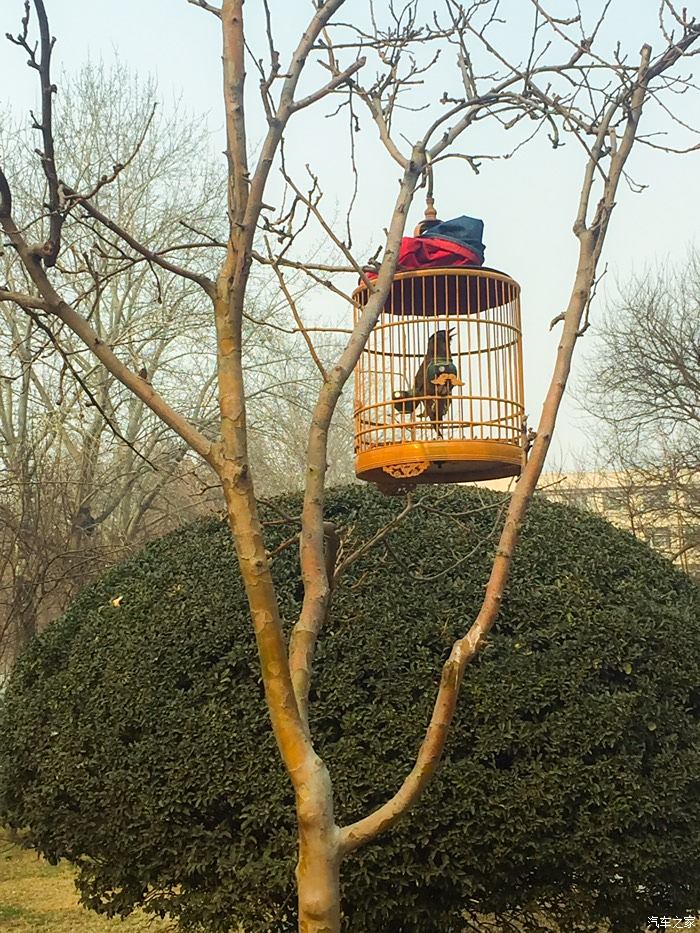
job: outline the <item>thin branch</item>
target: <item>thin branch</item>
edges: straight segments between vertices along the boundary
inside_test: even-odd
[[[218,18],[221,19],[222,12],[221,8],[216,7],[209,3],[205,0],[187,0],[187,2],[193,5],[203,9],[213,14]]]
[[[309,334],[298,312],[295,299],[291,294],[285,280],[282,272],[274,262],[271,262],[272,268],[276,275],[281,289],[286,299],[295,321],[298,329],[307,345],[310,354],[321,375],[324,382],[328,380],[328,374],[317,352]],[[272,259],[272,254],[269,246],[266,242],[270,259]]]
[[[351,265],[361,280],[367,287],[371,294],[376,284],[367,277],[363,269],[356,261],[353,254],[332,229],[317,206],[317,202],[312,199],[313,192],[318,190],[318,180],[307,163],[306,169],[312,180],[312,189],[308,196],[301,191],[290,176],[283,170],[282,174],[285,180],[295,193],[297,197],[309,210],[314,216],[324,231]]]
[[[131,153],[124,163],[118,162],[113,165],[111,173],[101,177],[91,190],[81,196],[81,201],[90,200],[96,196],[102,188],[114,182],[124,170],[130,166],[140,151],[142,147],[156,112],[157,107],[157,103],[154,102],[145,123],[142,131]],[[77,201],[73,203],[81,203]]]
[[[328,452],[328,434],[332,418],[343,388],[355,367],[384,306],[395,272],[408,209],[425,166],[426,158],[424,150],[416,145],[404,173],[387,236],[384,258],[372,291],[355,325],[353,333],[321,389],[312,415],[307,452],[307,477],[305,486],[300,554],[304,596],[300,617],[292,632],[289,649],[291,675],[298,707],[306,723],[308,714],[308,696],[311,679],[311,668],[317,639],[328,613],[332,587],[326,576],[323,525],[323,498]]]
[[[38,315],[28,311],[34,322],[43,332],[62,359],[65,366],[88,397],[90,403],[100,415],[114,436],[132,450],[135,455],[149,465],[152,469],[156,470],[155,465],[143,454],[133,444],[118,428],[99,401],[81,374],[72,363],[69,355],[60,344],[55,334],[41,319]]]
[[[342,575],[358,560],[366,553],[382,541],[413,511],[422,506],[414,501],[413,497],[409,492],[405,508],[373,536],[343,559],[335,571],[333,579],[334,587]]]
[[[273,261],[279,265],[303,271],[309,270],[323,272],[329,272],[334,274],[351,273],[355,271],[355,266],[345,265],[338,265],[310,263],[291,260],[285,257],[275,257]],[[259,263],[268,265],[271,264],[271,260],[254,249],[251,253],[252,257]]]
[[[35,128],[41,131],[43,146],[43,151],[39,153],[48,188],[49,232],[48,238],[41,247],[35,248],[36,254],[40,256],[46,267],[54,266],[60,250],[61,232],[65,217],[63,201],[57,170],[53,134],[53,96],[57,90],[51,79],[51,57],[55,40],[50,34],[48,20],[43,0],[33,0],[38,19],[40,39],[39,43],[40,57],[38,64],[34,52],[25,41],[22,43],[30,55],[30,63],[39,71],[41,96],[41,122],[35,121]]]
[[[366,57],[361,57],[350,66],[343,71],[334,76],[331,81],[311,94],[291,104],[291,112],[293,113],[309,106],[321,99],[325,97],[344,84],[366,64]]]
[[[199,285],[211,299],[215,294],[215,285],[207,276],[192,272],[181,266],[171,262],[163,258],[160,251],[155,251],[142,244],[125,229],[105,215],[89,201],[77,192],[67,187],[63,187],[65,192],[73,202],[79,203],[87,213],[105,227],[110,230],[141,256],[163,269],[181,277],[192,281]]]
[[[46,302],[42,299],[35,296],[17,292],[4,288],[0,288],[0,302],[11,302],[16,304],[25,309],[32,309],[46,311],[47,307]]]

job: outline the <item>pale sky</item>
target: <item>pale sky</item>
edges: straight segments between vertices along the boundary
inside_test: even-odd
[[[565,307],[575,268],[576,244],[571,229],[576,210],[583,159],[573,140],[556,152],[542,138],[507,161],[484,161],[478,177],[461,161],[446,162],[436,176],[436,203],[442,219],[465,213],[485,220],[486,263],[512,275],[522,286],[527,407],[531,423],[536,423],[556,351],[558,331],[548,332],[549,321]],[[223,148],[220,39],[216,17],[179,0],[45,0],[56,40],[54,78],[62,67],[71,72],[89,58],[110,62],[117,55],[139,74],[156,76],[164,104],[177,98],[190,112],[206,115],[218,151]],[[609,268],[593,312],[593,321],[616,291],[616,283],[652,264],[681,260],[697,237],[700,194],[700,151],[679,157],[639,147],[627,165],[636,182],[649,186],[639,195],[622,186],[603,256]],[[325,119],[333,107],[325,103],[300,115],[289,127],[287,151],[290,164],[301,170],[308,161],[321,180],[330,214],[337,213],[339,234],[352,185],[348,152],[348,119]],[[363,117],[362,132],[356,136],[360,187],[353,215],[356,252],[362,257],[380,244],[397,189],[398,167],[378,144],[371,124]],[[660,49],[656,0],[613,0],[604,41],[611,50],[618,38],[634,57],[645,37]],[[0,111],[10,106],[17,115],[27,111],[36,99],[36,75],[24,66],[25,53],[0,39]],[[310,1],[270,0],[277,40],[283,55],[312,11]],[[508,0],[502,4],[500,38],[510,53],[526,47],[532,7],[526,0]],[[586,452],[587,436],[574,401],[568,400],[562,414],[553,458]],[[508,140],[491,130],[465,142],[462,152],[508,150]],[[0,35],[16,31],[23,11],[23,0],[4,0],[0,6]],[[258,41],[264,13],[261,0],[248,0],[244,9],[259,56],[266,53],[265,43]],[[452,60],[443,59],[430,75],[434,101],[457,74]],[[354,21],[366,14],[367,0],[347,0],[342,18]],[[700,116],[697,97],[674,101],[686,121]],[[658,108],[650,107],[641,126],[649,131],[667,123]],[[424,119],[420,113],[407,115],[406,132],[418,135]],[[305,89],[324,83],[327,75],[318,66],[308,74]],[[409,216],[408,233],[422,215],[424,205],[420,194]],[[318,319],[326,313],[320,297],[313,297],[308,312]],[[262,121],[250,121],[251,148],[262,135]],[[598,10],[599,0],[584,0],[584,12]],[[557,14],[568,14],[571,4],[557,0]],[[335,321],[344,309],[328,306],[328,316]],[[590,352],[593,340],[587,336],[578,349]],[[249,65],[251,95],[258,79]],[[677,135],[678,142],[687,145],[689,137]]]

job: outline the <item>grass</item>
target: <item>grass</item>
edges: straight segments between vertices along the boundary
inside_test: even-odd
[[[0,931],[16,933],[111,933],[164,933],[172,930],[172,925],[140,914],[131,917],[125,921],[104,919],[80,906],[74,885],[72,868],[66,864],[53,867],[31,850],[24,850],[12,843],[6,833],[0,830]]]
[[[0,931],[16,933],[167,933],[173,933],[174,925],[138,912],[126,920],[103,918],[80,906],[73,879],[75,873],[67,862],[53,867],[32,850],[26,850],[12,843],[7,833],[0,829]],[[484,922],[482,932],[496,931],[491,924]],[[557,929],[544,924],[541,932]]]

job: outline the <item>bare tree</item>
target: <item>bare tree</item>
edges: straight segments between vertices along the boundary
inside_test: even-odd
[[[69,332],[54,334],[35,310],[22,321],[8,302],[0,304],[0,349],[5,359],[0,384],[0,495],[5,529],[0,552],[0,647],[16,653],[90,578],[149,538],[224,503],[201,489],[212,482],[192,459],[188,450],[150,410],[103,367],[80,354],[80,340]],[[92,63],[62,82],[62,105],[52,122],[57,145],[64,153],[64,172],[82,184],[91,165],[101,172],[119,153],[138,151],[138,158],[123,163],[113,184],[102,183],[110,174],[100,176],[95,202],[121,225],[132,226],[149,217],[149,241],[183,242],[183,254],[206,269],[216,267],[216,246],[193,235],[192,229],[216,230],[218,204],[225,198],[225,174],[207,161],[207,132],[202,123],[170,107],[156,109],[157,89],[152,81],[140,82],[118,61],[110,70]],[[216,430],[216,342],[206,297],[191,280],[160,276],[153,264],[133,261],[108,234],[83,219],[63,229],[62,252],[53,272],[76,309],[89,320],[105,342],[119,350],[146,383],[153,384],[204,430]],[[265,282],[270,272],[257,276],[250,304],[245,361],[255,419],[263,428],[271,402],[284,411],[310,395],[315,367],[296,353],[294,333],[278,323],[283,305]],[[40,164],[23,162],[23,152],[33,149],[32,129],[8,119],[0,130],[0,146],[14,189],[17,219],[28,232],[42,215],[43,176]],[[269,471],[267,485],[300,474],[289,466],[299,459],[293,443],[279,435],[274,453],[279,469]],[[0,279],[8,289],[24,287],[25,276],[14,250],[5,250],[0,258]],[[267,431],[252,429],[253,449],[261,461],[270,441]],[[280,379],[280,362],[289,370],[286,382]]]
[[[586,408],[605,428],[600,460],[603,468],[609,470],[626,502],[634,528],[653,535],[655,528],[673,518],[678,524],[666,550],[689,567],[700,563],[700,257],[692,249],[685,262],[651,271],[623,285],[597,330],[596,352],[589,358],[582,396]]]
[[[551,440],[576,341],[586,323],[608,227],[645,105],[651,100],[666,106],[666,95],[689,85],[673,71],[700,36],[700,27],[666,0],[658,8],[665,47],[657,56],[646,43],[634,60],[619,47],[606,58],[600,32],[609,3],[601,3],[588,22],[573,4],[571,17],[553,16],[541,0],[531,0],[535,26],[515,59],[498,42],[498,2],[479,0],[466,6],[452,0],[424,26],[415,1],[379,10],[370,3],[368,15],[349,24],[340,18],[343,0],[318,2],[286,62],[277,47],[272,17],[267,15],[266,48],[247,52],[254,38],[245,25],[242,0],[223,0],[221,7],[204,0],[190,0],[218,22],[222,39],[228,175],[228,215],[216,273],[186,259],[181,243],[156,243],[148,234],[149,218],[138,218],[128,229],[110,217],[97,197],[139,153],[122,156],[103,181],[98,173],[80,181],[66,175],[53,135],[54,90],[50,73],[52,43],[43,0],[34,0],[40,36],[36,48],[29,36],[29,10],[15,42],[25,50],[42,83],[42,110],[37,119],[45,184],[46,213],[29,234],[17,219],[11,178],[0,172],[0,224],[25,276],[23,287],[0,289],[0,301],[11,303],[20,315],[36,316],[58,339],[69,332],[84,342],[86,358],[94,357],[212,468],[220,482],[256,637],[269,712],[279,750],[295,792],[298,833],[299,927],[305,933],[340,930],[339,874],[343,859],[393,826],[417,800],[439,765],[466,666],[479,650],[497,616],[522,525]],[[315,749],[309,727],[308,704],[315,644],[332,609],[332,530],[323,522],[329,431],[341,395],[389,293],[409,207],[430,166],[454,155],[474,163],[471,150],[456,147],[474,128],[487,121],[510,132],[513,152],[535,131],[547,133],[556,148],[565,136],[580,147],[584,175],[573,216],[579,254],[569,305],[556,319],[563,324],[554,370],[528,460],[511,497],[481,609],[445,662],[431,720],[414,766],[397,792],[374,812],[346,827],[335,824],[331,775]],[[244,358],[252,262],[270,265],[322,379],[307,439],[300,553],[304,597],[300,616],[286,642],[259,515],[249,453]],[[57,273],[67,229],[81,222],[102,233],[129,261],[196,285],[211,304],[216,327],[219,418],[215,436],[204,432],[138,373],[128,355],[108,343],[85,315],[78,312]],[[367,304],[334,360],[324,362],[285,278],[291,270],[302,270],[315,280],[326,281],[334,269],[303,257],[304,231],[315,224],[336,251],[338,273],[349,268],[366,280],[359,259],[351,252],[349,232],[324,215],[319,181],[312,172],[296,178],[283,144],[308,109],[330,99],[354,126],[359,107],[365,107],[389,156],[399,167],[401,179],[386,225],[382,256]],[[423,84],[440,48],[456,51],[457,63],[450,89],[438,100],[429,96]],[[245,92],[247,61],[258,73],[264,137],[254,160],[248,144],[250,102]],[[276,193],[285,196],[282,211],[270,220],[268,204]],[[324,82],[314,83],[318,66],[325,70]],[[212,243],[216,236],[204,232],[199,243]]]
[[[188,448],[176,443],[150,411],[100,367],[82,358],[69,334],[54,335],[36,313],[19,322],[6,302],[0,309],[0,346],[6,359],[0,386],[0,482],[7,532],[1,558],[0,620],[16,651],[34,634],[40,621],[61,610],[76,588],[143,538],[144,526],[171,500],[182,502],[183,486],[178,481]],[[206,222],[225,182],[204,167],[202,188],[188,187],[183,197],[174,182],[183,164],[192,163],[203,129],[196,122],[155,114],[155,85],[141,84],[119,63],[110,71],[90,64],[64,85],[65,104],[52,124],[57,146],[63,148],[67,172],[80,179],[91,165],[104,166],[118,144],[139,148],[139,162],[125,165],[116,186],[103,186],[99,194],[112,215],[125,224],[150,211],[156,219],[154,235],[174,237],[182,229],[182,219]],[[210,330],[208,349],[200,334],[208,329],[199,294],[191,283],[158,282],[148,267],[124,263],[116,276],[108,240],[81,223],[67,230],[56,272],[74,307],[83,313],[107,342],[125,352],[147,380],[156,380],[171,393],[183,384],[173,376],[177,364],[197,347],[212,369],[214,341]],[[19,203],[18,218],[28,233],[42,213],[43,175],[40,165],[22,163],[22,149],[32,149],[31,129],[4,123],[0,143]],[[211,377],[200,379],[196,394],[179,392],[179,400],[196,419],[211,416],[214,396]],[[25,276],[13,250],[3,251],[2,278],[8,288],[22,287]],[[145,138],[146,127],[158,130]]]

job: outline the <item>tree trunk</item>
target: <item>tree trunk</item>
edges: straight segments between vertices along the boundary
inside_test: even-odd
[[[16,578],[13,602],[10,612],[11,625],[14,630],[15,646],[15,657],[19,656],[38,632],[36,599],[35,594],[35,586],[31,580],[21,574]]]
[[[311,774],[297,789],[296,803],[299,829],[299,854],[296,872],[298,899],[299,933],[340,933],[340,863],[339,830],[335,824],[333,812],[332,787],[328,772],[322,761],[314,756]]]
[[[299,928],[300,933],[340,933],[340,861],[336,846],[329,846],[320,833],[299,843],[299,859],[296,872],[298,892]]]

